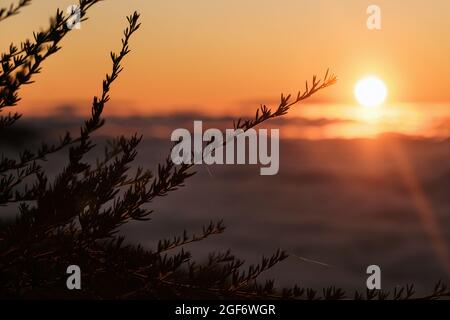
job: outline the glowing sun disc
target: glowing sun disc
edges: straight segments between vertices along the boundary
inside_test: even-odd
[[[378,106],[384,102],[386,98],[387,94],[387,89],[383,81],[378,78],[374,76],[368,76],[358,81],[354,89],[354,93],[357,100],[362,106],[369,107],[374,107]]]

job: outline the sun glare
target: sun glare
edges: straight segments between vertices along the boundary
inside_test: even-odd
[[[354,89],[354,93],[357,100],[362,106],[371,108],[376,107],[380,105],[385,101],[387,94],[387,89],[383,81],[378,78],[374,76],[367,76],[357,82]]]

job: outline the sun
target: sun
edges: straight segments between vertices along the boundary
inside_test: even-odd
[[[354,93],[357,100],[362,106],[371,108],[376,107],[380,105],[385,101],[387,94],[387,89],[383,81],[378,78],[374,76],[367,76],[357,82],[354,89]]]

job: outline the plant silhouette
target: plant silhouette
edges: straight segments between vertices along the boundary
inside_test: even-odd
[[[0,229],[0,296],[28,298],[186,298],[233,298],[374,299],[408,299],[413,297],[414,289],[410,286],[392,292],[372,291],[347,296],[343,290],[334,287],[326,288],[322,292],[298,287],[276,290],[272,280],[261,284],[256,280],[261,274],[289,256],[283,251],[278,251],[269,257],[263,257],[260,263],[244,269],[244,261],[237,258],[230,252],[210,254],[206,262],[197,264],[183,248],[186,244],[201,241],[225,230],[221,221],[204,226],[202,234],[190,235],[186,232],[177,238],[160,240],[152,251],[137,245],[125,244],[125,239],[117,234],[120,226],[132,220],[147,220],[152,212],[146,205],[183,187],[188,179],[195,174],[194,165],[174,165],[168,156],[155,173],[140,167],[131,170],[142,136],[136,134],[130,137],[119,136],[106,146],[104,156],[92,164],[85,159],[87,154],[96,151],[91,135],[104,125],[102,113],[109,99],[110,87],[122,71],[123,60],[130,51],[128,42],[140,26],[140,16],[136,12],[128,17],[119,52],[110,54],[112,66],[102,83],[102,90],[99,96],[93,98],[90,117],[82,124],[78,135],[74,136],[67,131],[56,144],[44,143],[36,150],[23,150],[14,159],[3,154],[0,160],[0,207],[17,205],[18,212],[14,221],[1,220]],[[19,91],[23,86],[31,84],[33,76],[40,72],[44,61],[60,50],[60,42],[71,30],[66,26],[69,18],[58,10],[46,30],[34,33],[34,38],[23,42],[18,46],[12,44],[0,60],[0,135],[6,135],[22,116],[18,113],[5,112],[20,102]],[[235,121],[234,127],[245,131],[273,118],[285,115],[291,107],[336,82],[336,77],[327,72],[322,80],[315,77],[295,97],[282,95],[278,106],[273,110],[262,104],[252,119]],[[41,164],[49,157],[62,150],[68,151],[67,163],[55,178],[51,178]],[[75,263],[82,268],[82,290],[69,291],[66,287],[66,267]],[[15,6],[0,10],[0,21],[10,18],[33,1],[22,0]],[[84,21],[90,8],[98,4],[101,0],[79,0],[80,16]],[[450,295],[445,286],[438,284],[432,294],[424,298],[431,299]]]

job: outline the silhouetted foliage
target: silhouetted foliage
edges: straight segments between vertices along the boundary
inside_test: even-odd
[[[210,254],[206,263],[195,263],[183,248],[186,244],[202,240],[225,231],[222,222],[210,222],[199,235],[190,235],[186,232],[172,239],[161,239],[152,250],[124,243],[125,239],[117,234],[119,227],[131,220],[147,220],[152,212],[146,205],[179,189],[194,174],[193,165],[174,165],[168,156],[158,167],[157,173],[143,168],[131,169],[142,136],[118,137],[105,146],[104,156],[91,164],[84,159],[95,147],[91,135],[105,124],[102,113],[109,99],[111,86],[121,72],[123,59],[130,52],[129,41],[140,26],[138,12],[127,17],[128,25],[124,32],[119,53],[111,53],[112,68],[103,81],[101,94],[93,99],[90,116],[81,127],[78,136],[73,136],[68,132],[55,144],[44,143],[36,150],[23,150],[15,159],[2,155],[0,161],[0,206],[17,205],[18,213],[13,221],[2,220],[0,224],[0,297],[131,298],[212,298],[216,297],[334,299],[350,298],[342,289],[331,287],[318,291],[297,287],[276,291],[272,280],[260,285],[256,280],[264,272],[289,256],[281,250],[268,257],[263,257],[260,263],[244,269],[244,262],[228,252]],[[16,105],[19,100],[19,91],[22,86],[32,83],[32,76],[41,71],[42,62],[60,49],[58,44],[70,31],[66,24],[68,20],[61,11],[57,11],[48,29],[34,34],[34,39],[22,42],[20,46],[11,44],[8,52],[1,55],[0,86],[0,112]],[[311,83],[291,101],[291,96],[282,96],[278,108],[273,111],[264,105],[257,111],[254,119],[235,121],[235,128],[247,130],[267,120],[286,114],[290,107],[308,98],[318,91],[335,83],[336,78],[327,72],[323,80],[314,77]],[[411,299],[414,292],[412,285],[392,292],[369,291],[364,295],[356,292],[354,299]],[[52,179],[41,165],[50,155],[68,148],[67,165]],[[75,263],[82,267],[82,290],[75,293],[66,289],[66,267]],[[0,117],[0,134],[4,136],[21,117],[19,113],[9,113]],[[18,5],[0,11],[0,21],[16,14],[32,1],[21,0]],[[86,20],[86,12],[100,0],[79,0],[81,17]],[[438,284],[433,293],[425,298],[432,299],[450,295],[445,286]]]

